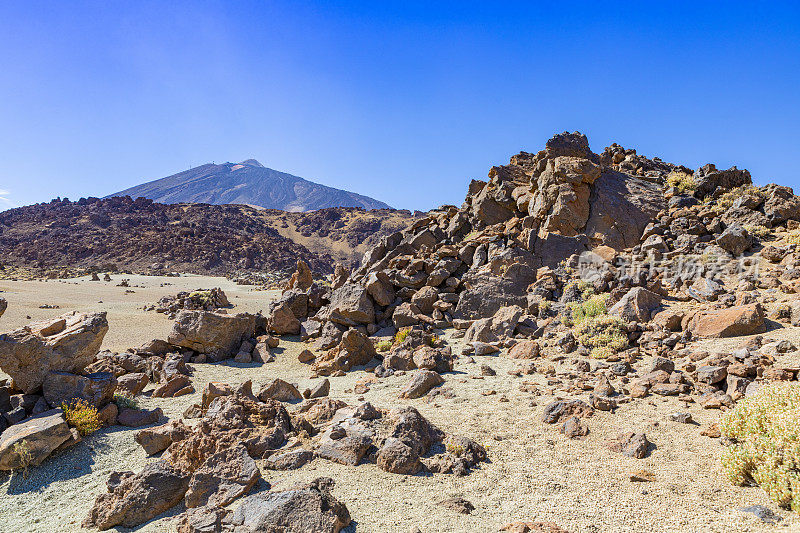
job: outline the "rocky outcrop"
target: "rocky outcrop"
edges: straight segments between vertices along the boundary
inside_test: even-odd
[[[177,316],[167,340],[173,345],[190,349],[203,354],[207,354],[213,360],[219,360],[229,357],[237,352],[243,340],[250,338],[254,335],[256,323],[255,316],[248,314],[228,315],[205,311],[181,311]]]
[[[151,519],[178,504],[184,497],[189,485],[189,477],[166,461],[162,460],[148,464],[138,475],[131,472],[113,472],[107,483],[108,493],[98,496],[88,516],[83,523],[83,527],[96,527],[103,531],[115,526],[134,527]]]
[[[0,335],[0,368],[13,378],[15,386],[24,392],[31,393],[40,389],[49,371],[79,373],[94,361],[108,328],[108,324],[105,313],[88,314],[73,312],[48,321],[29,325],[9,333]]]

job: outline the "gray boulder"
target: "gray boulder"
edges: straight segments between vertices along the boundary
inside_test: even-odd
[[[234,512],[231,519],[232,525],[239,526],[246,531],[294,533],[338,533],[350,524],[351,519],[346,506],[334,498],[330,492],[335,482],[329,478],[317,478],[309,484],[285,491],[259,493],[245,498]]]
[[[167,340],[171,344],[206,354],[217,360],[223,359],[236,354],[243,340],[253,337],[255,329],[255,316],[250,314],[227,315],[205,311],[181,311],[177,316]]]

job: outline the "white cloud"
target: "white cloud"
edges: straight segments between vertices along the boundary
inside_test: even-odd
[[[11,194],[9,190],[0,189],[0,208],[4,207],[7,208],[12,208],[17,205],[8,198]]]

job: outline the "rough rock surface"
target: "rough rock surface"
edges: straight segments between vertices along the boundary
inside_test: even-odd
[[[168,337],[168,342],[174,345],[191,349],[200,353],[208,354],[218,358],[222,358],[232,355],[239,347],[243,339],[252,337],[255,329],[255,316],[247,314],[228,315],[204,311],[181,311],[177,316],[171,332]]]
[[[12,425],[0,434],[0,470],[12,470],[40,464],[54,451],[71,438],[72,434],[61,409],[54,409],[32,417],[21,423]],[[30,456],[24,463],[17,446],[23,445]]]
[[[260,532],[305,533],[309,532],[324,533],[337,533],[350,524],[351,520],[347,507],[329,494],[335,482],[329,478],[317,478],[309,484],[285,491],[254,494],[243,499],[232,515],[231,524],[244,528],[243,531]]]
[[[79,373],[94,361],[108,328],[108,324],[105,313],[88,314],[72,312],[44,322],[32,324],[9,333],[0,335],[0,368],[14,379],[15,385],[25,393],[33,393],[41,387],[49,371],[57,371]]]

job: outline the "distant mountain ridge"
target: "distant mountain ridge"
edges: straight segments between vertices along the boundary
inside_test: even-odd
[[[206,164],[163,178],[132,187],[108,196],[112,197],[119,196],[144,197],[160,203],[171,204],[177,203],[242,204],[294,212],[310,211],[332,207],[357,207],[365,209],[380,209],[391,208],[387,204],[363,195],[315,183],[293,175],[265,167],[255,159],[248,159],[239,163]]]

